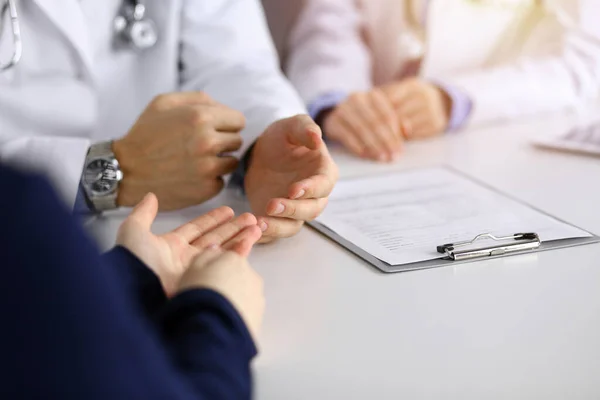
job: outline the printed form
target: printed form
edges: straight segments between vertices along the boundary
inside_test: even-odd
[[[483,233],[505,236],[528,232],[538,233],[542,241],[549,241],[572,238],[591,237],[590,233],[563,222],[468,179],[448,169],[440,167],[386,175],[340,181],[331,195],[328,207],[317,221],[353,244],[390,265],[399,265],[442,258],[436,251],[436,246],[448,243],[470,240]]]

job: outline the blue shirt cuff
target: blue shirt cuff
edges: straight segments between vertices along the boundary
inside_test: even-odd
[[[452,101],[452,107],[447,131],[454,131],[459,129],[465,125],[471,113],[473,106],[472,101],[468,96],[468,95],[458,88],[450,85],[438,84],[441,89],[445,91]]]
[[[348,96],[348,94],[344,92],[340,91],[338,92],[332,92],[326,93],[320,96],[315,100],[309,104],[308,108],[309,114],[315,121],[322,112],[335,107],[344,101]]]
[[[236,170],[232,174],[229,185],[240,190],[243,195],[245,195],[245,176],[250,164],[253,150],[256,142],[255,141],[248,149],[241,159]]]

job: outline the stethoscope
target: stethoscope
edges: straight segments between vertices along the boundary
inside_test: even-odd
[[[15,0],[8,0],[0,10],[0,40],[3,33],[2,26],[2,20],[8,7],[9,12],[9,16],[11,23],[14,49],[11,59],[5,64],[0,63],[0,72],[10,69],[18,64],[22,55],[22,42],[17,10]]]
[[[123,4],[120,12],[114,20],[114,27],[116,44],[117,46],[129,48],[138,51],[142,51],[150,49],[154,47],[158,40],[158,31],[155,22],[146,16],[146,7],[141,0],[125,0]]]
[[[123,4],[119,13],[114,21],[114,32],[115,46],[118,48],[126,48],[138,51],[142,51],[150,49],[155,46],[158,40],[158,30],[155,23],[151,19],[146,16],[146,8],[142,0],[124,0]],[[20,62],[22,56],[23,46],[16,4],[16,0],[8,0],[0,10],[0,40],[2,33],[2,20],[7,10],[8,10],[12,29],[13,43],[14,48],[12,58],[5,64],[0,63],[0,72],[13,68]]]

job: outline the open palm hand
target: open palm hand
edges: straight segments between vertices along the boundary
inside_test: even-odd
[[[138,205],[120,227],[116,243],[127,248],[157,274],[168,296],[175,293],[179,281],[194,259],[200,255],[205,249],[218,247],[234,251],[242,256],[247,257],[253,245],[261,237],[261,232],[257,225],[257,219],[252,214],[244,214],[234,219],[234,211],[227,207],[220,207],[163,235],[156,235],[151,232],[151,226],[156,216],[158,209],[158,202],[155,195],[149,194]]]
[[[302,115],[274,122],[256,142],[245,180],[245,188],[252,210],[259,218],[259,226],[264,230],[262,241],[271,241],[278,238],[289,237],[297,233],[305,221],[314,220],[324,209],[338,176],[338,170],[322,138],[321,130],[309,116]]]

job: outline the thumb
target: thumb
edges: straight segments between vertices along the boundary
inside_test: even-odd
[[[151,226],[155,219],[158,211],[158,201],[156,196],[152,193],[148,193],[135,208],[134,208],[129,217],[129,219],[133,220],[140,224],[143,227],[150,230]]]
[[[290,128],[287,132],[287,140],[291,145],[305,147],[311,150],[317,150],[323,143],[321,128],[307,115],[299,115],[301,116],[292,117],[289,124]]]

